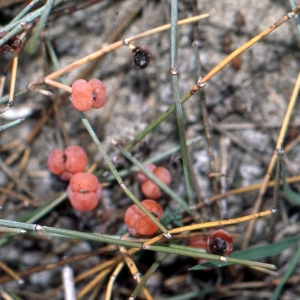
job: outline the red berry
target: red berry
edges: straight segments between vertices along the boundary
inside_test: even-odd
[[[141,185],[141,190],[144,196],[148,198],[156,200],[162,196],[162,192],[158,186],[155,183],[148,179],[149,180],[143,181]]]
[[[154,169],[153,174],[161,180],[164,184],[169,185],[170,185],[172,178],[170,171],[164,167],[160,166],[159,166]]]
[[[65,163],[66,157],[65,159],[64,151],[60,149],[55,149],[49,154],[47,162],[48,167],[52,174],[58,175],[62,174],[65,170]]]
[[[206,253],[207,251],[207,237],[203,236],[199,236],[201,237],[194,237],[190,238],[188,242],[188,246],[195,248],[201,249],[201,251]],[[202,264],[207,262],[210,260],[203,258],[196,258],[198,263],[198,264]],[[207,271],[211,270],[211,268],[208,268],[204,270],[208,270]]]
[[[73,175],[70,181],[69,185],[67,189],[67,194],[72,206],[76,209],[82,211],[88,211],[93,210],[97,206],[102,195],[102,189],[101,185],[98,180],[97,177],[92,174],[81,172]]]
[[[132,205],[126,210],[124,219],[127,226],[128,226],[128,230],[131,235],[136,236],[144,235],[145,236],[152,235],[159,229],[136,205]],[[141,202],[143,206],[159,220],[163,214],[163,210],[161,206],[156,202],[148,199]]]
[[[231,254],[233,249],[232,240],[232,238],[228,232],[222,229],[218,229],[220,230],[215,231],[212,236],[209,237],[207,241],[207,245],[208,249],[211,253],[223,256],[227,256]]]
[[[154,234],[158,229],[158,227],[145,215],[141,215],[138,220],[137,224],[138,224],[135,228],[136,231],[138,235],[144,235],[142,236],[150,235]]]
[[[142,179],[141,190],[144,196],[148,198],[156,200],[162,196],[162,192],[158,186],[153,182],[149,179],[142,180],[147,177],[141,173],[140,178]],[[160,166],[159,167],[155,167],[155,165],[149,164],[149,165],[144,166],[148,168],[148,170],[153,172],[153,174],[165,184],[168,185],[171,183],[171,174],[167,168]]]
[[[190,238],[188,242],[188,246],[201,249],[205,250],[206,253],[207,242],[207,238],[204,236],[200,236],[202,237],[194,237]]]
[[[104,84],[98,79],[94,78],[88,82],[83,79],[79,79],[73,82],[72,87],[72,104],[76,110],[84,112],[88,110],[93,107],[97,109],[101,107],[105,104],[106,98],[106,90]]]
[[[134,228],[136,223],[140,216],[141,212],[140,208],[136,205],[132,205],[128,207],[125,213],[124,220],[126,224],[129,228],[133,227]]]
[[[106,99],[106,89],[103,83],[98,79],[94,78],[88,81],[88,83],[92,89],[92,93],[93,103],[92,107],[96,109],[100,108],[105,105]]]
[[[147,180],[148,179],[147,176],[143,173],[141,172],[143,171],[138,171],[137,175],[137,179],[141,182],[143,182]],[[155,171],[156,165],[154,164],[149,163],[151,164],[146,164],[144,167],[149,171],[152,173],[153,173],[154,169]]]
[[[62,180],[68,180],[76,173],[82,172],[86,168],[88,160],[85,151],[79,146],[74,145],[66,148],[65,151],[58,149],[52,151],[48,157],[48,167],[51,172],[56,175],[60,175]]]
[[[93,88],[86,82],[88,81],[81,79],[77,79],[72,85],[72,104],[76,110],[83,112],[84,112],[90,109],[93,105],[93,96],[92,98]]]
[[[82,147],[75,145],[71,145],[73,146],[68,146],[65,150],[66,161],[65,165],[67,171],[74,174],[77,173],[84,171],[87,165],[88,161],[87,155],[86,154]]]

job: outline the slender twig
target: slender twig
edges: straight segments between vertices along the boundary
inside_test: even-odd
[[[225,220],[221,220],[209,222],[199,223],[180,227],[176,228],[170,230],[170,233],[176,234],[182,232],[193,230],[197,230],[205,228],[217,227],[222,226],[235,224],[248,221],[262,217],[266,216],[271,215],[277,211],[273,210],[268,210],[262,212],[242,217],[231,219]],[[161,234],[149,240],[144,243],[145,244],[151,244],[155,243],[163,238],[163,234],[162,236]]]
[[[224,174],[224,176],[221,176],[220,179],[221,193],[223,193],[227,191],[227,181],[228,179],[226,175],[228,171],[228,146],[230,145],[230,141],[229,138],[223,136],[220,140],[220,170],[221,174]],[[220,210],[220,214],[221,218],[224,218],[227,214],[228,213],[227,208],[227,202],[224,198],[219,204]]]
[[[14,121],[8,123],[4,125],[0,126],[0,132],[12,127],[19,124],[25,120],[25,118],[20,118],[22,119],[18,119]]]
[[[15,99],[17,97],[24,95],[28,93],[28,90],[26,89],[21,89],[23,90],[19,90],[19,91],[14,93],[13,98]],[[6,95],[0,98],[0,104],[4,103],[9,100],[9,95]]]
[[[131,41],[139,39],[170,28],[170,24],[165,25],[145,32],[141,34],[133,36],[129,38],[119,41],[118,41],[95,52],[81,59],[80,59],[65,67],[46,76],[45,79],[55,79],[80,66],[101,56],[106,53],[110,52],[122,46],[130,43]],[[179,22],[178,21],[178,25],[188,24],[187,23],[199,21],[201,19],[206,18],[210,15],[206,14],[205,15],[195,16],[197,17],[185,19]]]
[[[274,179],[275,184],[274,187],[272,209],[274,209],[278,210],[279,202],[279,195],[280,181],[281,175],[280,160],[283,158],[277,158],[276,165],[275,181]],[[270,243],[272,242],[274,237],[275,231],[275,224],[278,219],[278,213],[277,215],[273,215],[270,222],[268,238]],[[283,154],[283,150],[279,150],[277,154],[278,156],[282,156]]]
[[[128,197],[150,218],[152,222],[156,224],[161,231],[168,237],[168,230],[149,212],[140,202],[131,191],[127,188],[119,174],[114,165],[105,151],[100,141],[97,136],[86,117],[85,117],[83,113],[78,112],[79,115],[83,123],[94,142],[109,168],[115,177],[120,186]]]
[[[298,14],[296,15],[295,16],[295,21],[299,37],[300,35],[300,18]],[[292,10],[293,9],[297,8],[296,7],[295,1],[293,0],[289,0]]]
[[[137,282],[139,285],[141,282],[141,275],[136,266],[136,265],[131,257],[125,247],[119,247],[120,252],[121,252],[128,267],[133,277]],[[141,288],[147,300],[153,300],[153,299],[150,293],[146,287],[145,288],[145,283]]]
[[[277,157],[277,151],[282,149],[282,145],[287,131],[291,116],[299,93],[300,85],[300,72],[299,72],[297,80],[295,84],[291,98],[289,102],[285,116],[282,125],[274,152],[272,158],[265,176],[257,198],[254,206],[252,210],[252,214],[258,212],[260,208],[262,203],[263,197],[267,189],[268,183],[270,179],[273,169],[276,163]],[[246,230],[242,244],[242,249],[246,249],[248,246],[250,238],[254,229],[255,221],[251,221],[248,225]],[[300,5],[299,8],[300,10]]]
[[[48,271],[59,267],[65,265],[89,258],[90,257],[101,254],[106,253],[112,250],[115,251],[115,246],[107,246],[99,248],[90,252],[82,253],[69,257],[61,259],[61,260],[45,264],[38,265],[33,267],[22,270],[16,273],[19,276],[24,278],[32,274],[37,273],[41,271],[47,270]],[[9,276],[1,276],[0,279],[0,284],[10,281],[11,281],[11,277]],[[14,228],[10,228],[8,229],[12,229]]]
[[[282,290],[285,284],[288,280],[294,271],[298,264],[300,257],[300,249],[297,249],[296,253],[293,254],[293,256],[289,262],[288,267],[276,288],[272,297],[271,300],[275,300],[279,299]]]
[[[37,224],[30,224],[19,222],[0,219],[0,226],[5,226],[27,230],[46,234],[50,233],[55,234],[59,237],[71,237],[81,239],[108,243],[133,248],[134,251],[141,249],[164,253],[182,255],[184,256],[204,258],[208,259],[253,266],[272,269],[276,269],[276,266],[268,264],[261,263],[239,259],[229,258],[212,254],[205,253],[197,250],[197,249],[189,247],[185,247],[185,249],[181,249],[171,248],[167,245],[156,246],[151,244],[151,242],[157,239],[152,239],[145,243],[141,243],[133,241],[128,241],[106,235],[87,233],[76,231],[39,225]],[[239,218],[198,224],[172,229],[171,232],[175,233],[192,230],[197,230],[201,228],[206,228],[232,224],[248,221],[255,218],[265,217],[275,212],[270,210],[269,211],[265,211],[255,214]],[[162,239],[164,235],[160,235],[156,238]],[[109,268],[108,272],[110,272]]]
[[[239,55],[256,43],[262,39],[287,21],[297,15],[300,10],[300,5],[298,5],[294,10],[286,14],[283,18],[276,22],[265,30],[250,40],[226,57],[222,62],[217,65],[206,75],[202,78],[198,84],[194,86],[193,91],[195,87],[195,89],[198,90],[198,88],[207,82],[220,71],[237,56]]]
[[[59,82],[57,82],[47,78],[46,80],[45,78],[45,83],[47,84],[63,90],[69,93],[72,93],[72,88],[66,85]]]
[[[81,299],[92,289],[96,287],[102,283],[106,278],[107,276],[111,271],[111,269],[106,269],[101,272],[86,285],[78,294],[76,298],[77,300]]]
[[[150,277],[157,269],[160,265],[167,255],[168,254],[162,254],[152,265],[147,271],[147,272],[137,286],[131,295],[129,299],[130,300],[134,300],[139,294],[142,288],[143,288]]]
[[[63,267],[62,272],[62,278],[64,290],[64,299],[67,300],[74,300],[76,297],[74,280],[74,276],[73,269],[69,266],[67,265]]]
[[[20,284],[24,283],[24,280],[10,268],[5,264],[1,261],[0,262],[0,268],[8,274],[15,280]]]
[[[2,114],[5,112],[14,105],[14,99],[15,87],[17,72],[18,60],[19,50],[14,51],[14,55],[12,67],[12,73],[11,78],[10,91],[8,100],[7,105],[5,108],[0,111],[0,114]]]
[[[183,198],[182,198],[166,185],[154,175],[145,168],[142,163],[141,163],[131,155],[130,154],[127,150],[123,148],[114,140],[111,142],[119,149],[123,156],[127,158],[129,160],[136,166],[152,181],[156,184],[167,194],[177,202],[182,208],[186,210],[186,212],[191,213],[191,211],[189,207]]]
[[[112,275],[111,273],[110,279],[109,281],[106,289],[105,300],[110,300],[113,288],[113,283],[114,285],[115,280],[121,271],[124,265],[124,262],[120,262],[115,269],[113,273]]]
[[[39,42],[38,42],[41,36],[43,30],[47,23],[48,18],[50,14],[52,8],[54,4],[54,0],[47,0],[46,5],[45,3],[45,8],[39,20],[32,36],[27,46],[28,52],[31,54],[35,53],[37,48],[39,44]]]
[[[208,156],[210,164],[210,172],[214,173],[217,172],[217,168],[215,160],[214,151],[213,139],[212,138],[210,127],[207,108],[205,92],[201,90],[199,102],[200,102],[200,106],[203,122],[205,135],[207,144],[207,148]],[[214,194],[218,193],[218,186],[217,181],[215,177],[211,177],[210,181],[211,183],[212,190]]]
[[[222,69],[228,64],[230,63],[232,59],[239,55],[250,47],[252,46],[267,35],[293,17],[300,11],[300,4],[299,6],[280,20],[275,23],[259,34],[254,38],[249,41],[233,52],[212,69],[205,77],[199,79],[197,83],[187,92],[181,97],[181,103],[183,103],[189,99],[193,95],[201,88],[204,87],[206,82],[207,82]],[[136,143],[140,141],[150,132],[155,128],[163,121],[171,115],[175,110],[175,104],[172,104],[166,112],[162,114],[156,119],[148,126],[136,136],[134,140],[126,146],[126,150],[131,150]]]
[[[185,128],[183,116],[183,112],[182,105],[180,99],[179,87],[178,78],[178,45],[177,34],[178,12],[178,0],[172,0],[171,5],[171,70],[173,85],[173,96],[176,108],[178,129],[181,149],[181,153],[183,166],[184,175],[189,206],[191,209],[195,209],[195,201],[192,183],[189,160],[186,142],[185,133]]]
[[[13,106],[14,97],[15,89],[15,84],[17,75],[18,59],[19,54],[19,50],[16,50],[14,53],[14,55],[12,67],[11,83],[10,88],[9,98],[8,102],[10,107]]]
[[[9,23],[13,23],[18,21],[25,16],[34,5],[40,1],[41,0],[35,0],[31,1],[17,16]]]
[[[4,44],[11,38],[21,31],[22,31],[26,24],[33,22],[33,21],[41,16],[45,8],[45,4],[44,6],[30,13],[23,18],[15,22],[13,22],[1,28],[0,27],[0,31],[10,31],[7,35],[0,40],[0,47]],[[65,1],[63,0],[56,0],[54,4],[54,6],[56,6],[61,2]]]

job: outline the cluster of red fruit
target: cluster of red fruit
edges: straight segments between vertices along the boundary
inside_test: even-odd
[[[88,211],[96,208],[102,195],[102,187],[95,175],[84,172],[88,162],[87,156],[84,150],[80,146],[74,145],[68,147],[64,150],[60,149],[55,149],[49,154],[47,163],[50,171],[54,174],[60,176],[61,179],[66,181],[70,180],[67,190],[67,194],[72,206],[76,209],[82,211]]]
[[[92,108],[92,107],[96,109],[100,108],[105,105],[106,99],[106,89],[103,83],[98,79],[94,78],[88,81],[83,79],[79,79],[73,82],[72,87],[72,104],[75,109],[79,111],[84,112]]]
[[[125,217],[125,222],[128,228],[129,233],[135,237],[142,236],[150,236],[156,233],[158,227],[139,209],[137,205],[132,205],[126,210]],[[137,177],[141,184],[141,190],[143,194],[147,199],[141,202],[149,212],[155,216],[159,221],[163,213],[163,210],[160,204],[155,201],[162,196],[162,192],[158,186],[152,181],[145,176],[142,172],[138,172]],[[171,174],[166,168],[161,166],[157,166],[153,164],[149,164],[144,166],[148,171],[152,172],[155,176],[165,184],[168,185],[170,184],[172,179]]]
[[[197,248],[203,250],[201,251],[206,252],[216,254],[222,256],[229,256],[232,252],[233,248],[231,235],[226,231],[222,229],[215,231],[211,236],[207,237],[206,236],[194,237],[190,238],[188,244],[191,247]],[[200,264],[207,262],[208,260],[201,258],[197,260],[199,265]]]

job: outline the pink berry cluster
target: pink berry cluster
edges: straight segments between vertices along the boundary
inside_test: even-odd
[[[151,236],[157,232],[158,228],[136,205],[132,205],[126,210],[124,219],[127,226],[130,234],[137,237],[140,236]],[[160,204],[155,201],[162,196],[162,192],[158,186],[152,181],[145,176],[142,172],[138,172],[137,175],[138,180],[141,182],[141,189],[142,193],[147,199],[141,202],[151,214],[153,214],[158,221],[162,216],[163,210]],[[153,164],[148,164],[144,167],[151,172],[166,185],[170,185],[172,179],[169,170],[161,166],[157,166]]]
[[[92,210],[97,207],[102,195],[102,187],[95,175],[84,172],[88,162],[87,156],[84,150],[80,146],[75,145],[67,147],[65,150],[59,149],[55,149],[49,154],[47,162],[49,170],[54,174],[60,176],[61,180],[70,181],[66,191],[71,204],[76,209],[82,211],[87,211]]]
[[[88,111],[89,109],[93,108],[97,109],[103,107],[106,101],[106,89],[103,83],[98,79],[94,78],[88,81],[83,79],[79,79],[73,82],[72,87],[72,104],[75,109],[82,112]]]

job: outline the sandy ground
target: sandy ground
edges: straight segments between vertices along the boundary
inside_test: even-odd
[[[299,70],[299,41],[294,20],[290,20],[241,55],[234,65],[228,65],[208,82],[205,91],[209,121],[211,127],[213,146],[217,164],[217,171],[228,175],[228,179],[222,182],[219,191],[261,182],[274,150],[281,125]],[[173,101],[172,83],[170,71],[170,31],[165,31],[135,42],[134,45],[145,45],[151,49],[153,55],[149,65],[144,71],[132,65],[132,51],[125,46],[105,55],[99,60],[68,73],[64,77],[69,86],[79,76],[88,79],[97,77],[105,83],[107,90],[107,105],[101,110],[88,111],[86,115],[111,159],[119,170],[129,167],[129,163],[123,159],[118,158],[118,151],[111,144],[111,138],[125,144],[131,140],[154,119],[169,108]],[[206,74],[228,54],[283,17],[290,9],[287,2],[266,0],[260,1],[184,1],[179,2],[179,19],[188,18],[198,14],[209,13],[209,18],[193,24],[181,26],[178,30],[178,60],[180,93],[184,94],[194,85],[198,77]],[[30,145],[26,140],[43,116],[49,113],[52,99],[32,91],[15,99],[15,106],[7,115],[0,118],[0,125],[7,122],[6,117],[16,118],[19,113],[25,113],[27,117],[23,123],[2,133],[0,141],[1,149],[14,141],[30,150],[29,159],[21,175],[20,180],[31,197],[40,204],[55,198],[64,191],[66,185],[48,172],[46,163],[48,154],[55,148],[66,146],[58,121],[60,120],[72,144],[79,144],[88,152],[89,166],[96,162],[98,170],[106,167],[101,155],[82,124],[66,96],[59,106],[59,115],[50,116]],[[61,68],[105,45],[121,39],[170,22],[170,1],[133,1],[102,1],[84,9],[63,15],[49,21],[45,36],[54,46]],[[130,201],[114,183],[105,189],[103,202],[95,212],[88,214],[75,213],[66,201],[41,221],[44,225],[103,233],[116,234],[123,228],[122,215]],[[59,239],[34,239],[18,238],[0,247],[0,257],[28,268],[39,264],[57,261],[60,257],[94,249],[95,244],[86,242],[69,244]],[[188,140],[199,136],[199,141],[188,149],[195,184],[200,190],[203,198],[213,195],[208,175],[210,167],[199,102],[200,97],[198,92],[184,104],[186,135]],[[135,147],[132,153],[141,161],[154,157],[171,149],[179,144],[176,116],[172,115]],[[41,78],[54,70],[49,57],[44,55],[42,49],[32,56],[25,51],[20,52],[16,89],[25,89],[30,82]],[[251,212],[257,193],[248,193],[243,195],[233,196],[219,202],[218,208],[221,218],[237,217]],[[4,288],[21,289],[33,292],[48,291],[59,285],[58,270],[34,274],[26,279],[26,285],[21,288],[12,282],[6,284]],[[180,157],[178,153],[164,159],[161,163],[169,167],[174,176],[172,189],[186,198]],[[30,211],[32,207],[23,207],[21,202],[12,196],[3,201],[2,218],[14,220]],[[283,202],[282,206],[284,211],[276,228],[278,233],[292,222],[298,223],[299,215],[290,204]],[[290,176],[299,174],[300,150],[297,144],[286,156],[286,168]],[[176,294],[179,290],[171,287],[157,288],[158,281],[167,275],[158,272],[151,283],[156,291],[154,295],[159,297]],[[267,221],[260,220],[254,230],[250,245],[256,245],[265,241]],[[292,126],[288,132],[287,143],[298,136],[300,109],[297,103],[291,119]],[[124,181],[137,196],[141,197],[135,177],[125,176]],[[100,262],[102,258],[94,257],[74,267],[75,272]],[[0,153],[2,162],[18,151],[16,147]],[[10,178],[0,169],[0,186],[9,186]],[[20,158],[8,166],[12,175],[20,170]],[[264,198],[262,209],[270,209],[272,195],[271,191]],[[5,66],[13,55],[9,53],[0,56],[0,67]],[[202,219],[212,220],[217,218],[213,210],[208,209]],[[52,89],[56,102],[64,93],[56,89]],[[21,9],[17,4],[5,12],[15,14]],[[240,234],[246,229],[244,224],[231,229]],[[176,202],[164,200],[163,205],[176,208]],[[279,260],[282,267],[286,263],[288,254],[283,254]],[[3,93],[8,94],[10,71]],[[25,193],[18,184],[13,190],[20,193]],[[187,270],[187,262],[181,259],[183,269]],[[119,30],[121,31],[112,41],[111,36]],[[109,172],[105,172],[101,180],[105,181]],[[188,287],[193,288],[196,282],[190,281]],[[119,294],[113,299],[124,299]],[[235,247],[240,248],[237,240]],[[266,288],[265,293],[272,292]]]

